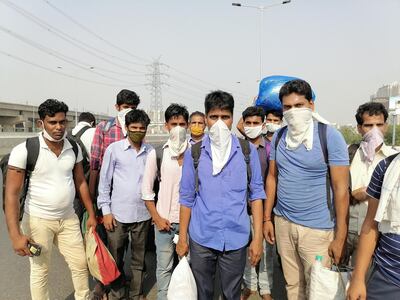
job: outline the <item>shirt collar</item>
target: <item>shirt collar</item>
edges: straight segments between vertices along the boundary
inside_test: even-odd
[[[126,150],[132,149],[132,146],[129,141],[127,137],[126,139],[125,137],[123,147],[124,151],[128,151]],[[141,147],[138,153],[139,154],[143,152],[148,152],[149,148],[148,144],[142,143]]]
[[[41,148],[50,149],[45,141],[45,140],[42,133],[39,133],[39,143]],[[64,139],[64,140],[62,152],[63,152],[69,149],[72,149],[72,145],[71,144],[67,138]]]

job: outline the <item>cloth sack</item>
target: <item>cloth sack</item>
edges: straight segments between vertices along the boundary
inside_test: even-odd
[[[167,297],[168,300],[197,300],[197,287],[196,282],[191,270],[190,266],[186,257],[183,257],[173,272],[171,278],[168,290]]]
[[[330,269],[315,265],[314,264],[311,270],[309,292],[309,300],[346,300],[346,293],[351,277],[351,271],[342,272]]]
[[[89,270],[91,275],[97,279],[105,285],[108,285],[120,276],[120,273],[118,269],[114,259],[104,244],[101,240],[96,231],[93,231],[93,228],[89,228],[91,229],[85,233],[85,243],[86,257]]]

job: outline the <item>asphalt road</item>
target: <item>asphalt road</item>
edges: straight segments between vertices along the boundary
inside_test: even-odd
[[[17,256],[12,250],[7,231],[3,211],[0,211],[0,300],[26,300],[30,299],[29,282],[29,263],[28,258]],[[67,266],[63,258],[56,249],[53,252],[49,275],[50,300],[62,300],[64,299],[73,300],[73,287],[71,277]],[[156,300],[155,277],[155,256],[154,252],[149,252],[146,258],[146,262],[148,267],[148,272],[145,276],[145,283],[144,290],[148,300]],[[274,285],[273,294],[275,300],[286,300],[284,288],[284,283],[282,275],[277,265],[274,270]],[[261,299],[253,295],[250,299]],[[93,287],[93,280],[89,283]],[[217,294],[215,300],[220,298]],[[128,261],[125,265],[129,265]]]

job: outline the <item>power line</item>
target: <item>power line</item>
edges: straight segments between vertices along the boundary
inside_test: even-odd
[[[41,69],[67,77],[87,82],[105,86],[116,87],[126,87],[126,85],[122,85],[118,83],[108,83],[92,80],[79,77],[68,74],[54,70],[52,69],[38,64],[19,57],[9,53],[0,50],[0,53],[4,55],[29,65],[34,66]]]
[[[64,55],[52,49],[46,47],[33,41],[18,34],[0,25],[0,30],[8,34],[41,51],[51,56],[55,57],[59,59],[75,66],[86,71],[93,73],[105,78],[118,81],[128,84],[133,85],[143,85],[145,84],[131,82],[119,79],[119,78],[112,77],[96,71],[94,67],[88,66],[83,66],[85,63],[70,57]]]
[[[130,52],[122,48],[115,45],[114,43],[110,42],[90,29],[67,14],[59,8],[57,7],[49,1],[47,0],[43,0],[46,4],[63,16],[82,29],[88,33],[94,36],[98,39],[104,42],[108,45],[130,56],[143,61],[150,62],[150,60],[133,54]]]
[[[144,74],[146,72],[136,70],[114,62],[96,53],[99,52],[103,53],[115,59],[121,60],[120,58],[107,53],[99,49],[100,48],[93,47],[84,42],[83,42],[64,32],[51,25],[18,6],[12,3],[7,0],[0,0],[2,2],[9,7],[18,13],[22,15],[47,31],[57,36],[68,43],[69,43],[81,50],[86,52],[110,64],[118,67],[124,69],[128,70],[135,73],[140,73]],[[134,63],[138,65],[143,66],[145,65]]]

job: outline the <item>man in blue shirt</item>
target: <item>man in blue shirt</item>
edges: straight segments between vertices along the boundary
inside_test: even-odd
[[[347,220],[349,201],[348,189],[349,163],[347,148],[346,144],[341,134],[331,126],[321,126],[315,121],[314,106],[311,87],[308,83],[302,80],[293,80],[282,86],[279,96],[282,103],[284,119],[288,125],[275,134],[271,144],[270,162],[266,188],[267,197],[264,215],[264,234],[267,242],[274,244],[276,235],[277,247],[282,261],[282,265],[286,282],[287,295],[289,300],[307,299],[308,293],[307,289],[311,268],[317,254],[323,256],[323,265],[328,266],[332,258],[336,264],[340,262],[345,244],[347,232]],[[320,139],[320,134],[326,134],[327,161],[329,165],[328,169]],[[275,197],[277,201],[274,211],[275,217],[273,221],[272,211],[275,204]],[[319,133],[318,128],[325,128],[326,132]],[[330,181],[326,175],[330,171]],[[327,196],[333,194],[333,199]],[[329,184],[333,190],[331,194]],[[281,138],[277,141],[279,134]]]
[[[248,186],[246,162],[238,138],[231,133],[233,118],[234,99],[231,95],[222,91],[216,91],[206,95],[205,104],[206,121],[210,133],[202,140],[201,151],[197,171],[195,170],[191,151],[186,151],[184,159],[180,193],[181,210],[180,215],[180,231],[177,252],[179,256],[187,255],[190,246],[191,267],[197,284],[198,300],[208,300],[213,298],[214,290],[214,281],[217,268],[220,274],[222,291],[225,299],[239,299],[243,272],[246,261],[246,248],[249,242],[250,232],[250,220],[247,211],[247,198],[251,203],[254,227],[254,233],[249,248],[250,261],[253,266],[259,261],[262,251],[262,201],[265,197],[259,160],[256,148],[250,144],[250,158],[251,180]],[[198,188],[196,184],[196,172],[198,172]],[[190,236],[189,248],[187,238],[188,232]]]
[[[105,153],[100,173],[98,205],[103,214],[104,225],[107,231],[108,247],[118,266],[121,276],[110,285],[111,289],[108,299],[125,299],[124,253],[130,233],[131,247],[131,266],[132,276],[129,293],[129,299],[139,299],[142,292],[142,284],[146,242],[150,224],[150,215],[142,200],[141,191],[142,178],[148,153],[153,149],[150,145],[143,143],[150,120],[147,114],[142,110],[131,110],[125,117],[125,124],[127,131],[127,138],[111,144],[107,149]]]

